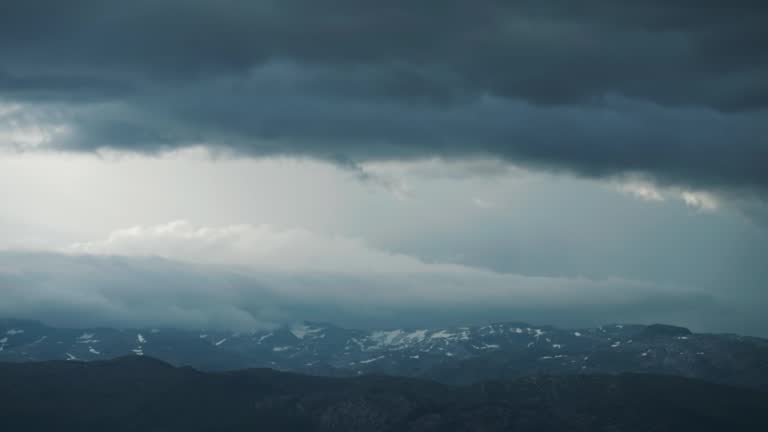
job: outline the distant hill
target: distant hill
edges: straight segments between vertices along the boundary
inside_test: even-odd
[[[188,368],[177,368],[157,360],[138,355],[107,361],[84,362],[0,363],[0,430],[33,432],[42,431],[185,431],[332,431],[336,432],[473,431],[618,431],[768,431],[768,394],[755,390],[714,384],[676,377],[638,374],[559,376],[535,376],[513,381],[494,381],[460,388],[417,379],[367,375],[353,378],[314,377],[263,369],[207,373]]]
[[[17,362],[52,360],[103,360],[128,355],[155,357],[177,366],[189,365],[201,370],[216,371],[250,368],[267,368],[326,376],[354,376],[371,373],[424,378],[452,384],[467,384],[496,379],[512,379],[541,374],[557,375],[612,374],[625,372],[665,374],[708,380],[712,382],[768,389],[768,340],[735,335],[695,334],[684,328],[666,325],[607,325],[599,328],[567,329],[511,322],[468,327],[376,330],[368,331],[348,329],[321,323],[299,323],[266,331],[239,333],[207,330],[193,331],[174,329],[123,329],[103,328],[69,329],[50,327],[34,321],[0,320],[0,361]]]

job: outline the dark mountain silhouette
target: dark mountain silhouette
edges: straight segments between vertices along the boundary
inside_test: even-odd
[[[117,431],[335,431],[485,431],[721,431],[725,430],[754,431],[768,430],[768,394],[755,390],[720,385],[677,377],[640,374],[559,376],[535,376],[513,381],[497,381],[457,387],[416,379],[368,375],[350,378],[308,376],[265,369],[204,373],[188,367],[178,368],[148,357],[134,356],[107,361],[79,362],[0,363],[0,430],[33,432],[102,430]]]

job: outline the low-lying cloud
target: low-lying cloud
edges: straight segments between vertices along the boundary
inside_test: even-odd
[[[598,324],[589,316],[599,312],[601,319],[633,317],[638,320],[651,320],[673,314],[690,317],[712,306],[712,296],[685,289],[616,278],[602,279],[539,277],[500,273],[461,265],[423,262],[412,257],[375,250],[355,240],[317,235],[303,230],[286,230],[265,226],[196,227],[184,221],[164,225],[118,230],[102,241],[74,245],[65,253],[0,253],[0,285],[4,294],[0,315],[41,318],[61,323],[137,325],[169,325],[191,327],[258,328],[301,319],[323,320],[357,326],[476,322],[523,318],[565,324]]]

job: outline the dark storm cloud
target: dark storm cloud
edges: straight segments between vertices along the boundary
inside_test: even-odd
[[[81,151],[105,147],[149,152],[198,143],[214,144],[240,153],[305,155],[350,163],[379,158],[490,156],[593,176],[607,176],[635,172],[650,175],[662,182],[768,190],[768,173],[763,166],[768,157],[768,9],[762,1],[621,1],[593,0],[575,3],[566,0],[457,2],[336,0],[224,1],[179,0],[119,2],[87,0],[68,1],[4,1],[0,13],[0,97],[34,103],[35,108],[70,124],[72,133],[56,145]]]
[[[119,81],[111,81],[97,76],[93,77],[77,75],[69,75],[51,74],[39,76],[31,76],[27,75],[17,76],[11,75],[0,69],[0,94],[13,98],[40,100],[51,99],[49,100],[71,99],[75,101],[100,100],[107,100],[117,97],[124,96],[131,90],[126,84]]]

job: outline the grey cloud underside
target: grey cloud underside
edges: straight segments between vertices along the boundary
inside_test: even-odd
[[[52,144],[85,151],[106,147],[145,152],[203,143],[253,155],[299,155],[353,163],[374,159],[489,156],[597,177],[641,172],[664,182],[716,188],[734,187],[766,193],[768,182],[764,161],[768,160],[768,8],[759,1],[587,1],[576,7],[568,1],[401,2],[284,0],[255,2],[165,1],[160,2],[46,1],[5,1],[0,18],[0,97],[29,103],[28,120],[70,124],[71,133]]]

